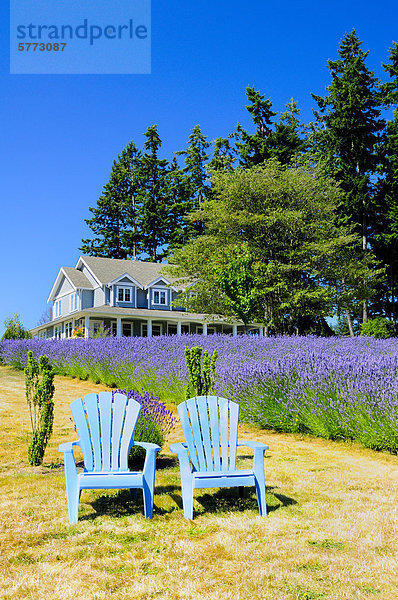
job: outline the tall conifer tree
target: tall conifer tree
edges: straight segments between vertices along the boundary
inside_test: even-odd
[[[142,196],[141,231],[142,250],[149,255],[149,260],[159,263],[166,254],[165,247],[167,240],[168,228],[169,198],[167,190],[167,161],[158,157],[159,150],[161,146],[161,141],[157,129],[157,124],[148,128],[145,134],[146,140],[144,144],[145,152],[143,156],[143,175],[141,192]]]
[[[339,50],[340,58],[334,61],[328,60],[328,66],[333,80],[326,89],[327,93],[325,97],[313,95],[321,112],[317,114],[319,129],[316,136],[315,153],[325,162],[330,173],[340,182],[345,194],[339,209],[340,220],[353,226],[361,236],[363,253],[368,251],[373,224],[371,220],[374,202],[374,188],[373,183],[377,165],[377,157],[376,148],[383,125],[380,114],[379,80],[365,65],[368,53],[361,50],[361,43],[354,30],[343,38]],[[367,321],[367,306],[366,301],[363,306],[362,320]]]

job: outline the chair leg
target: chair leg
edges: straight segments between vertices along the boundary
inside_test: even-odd
[[[266,495],[265,478],[264,476],[260,477],[256,476],[255,479],[256,491],[259,510],[261,516],[266,516],[267,514]]]
[[[184,515],[185,519],[192,520],[193,518],[193,509],[194,491],[192,477],[186,480],[181,477],[181,484],[182,496]]]
[[[77,485],[71,485],[70,482],[67,486],[67,500],[69,521],[72,525],[78,522],[78,509],[81,491],[81,490],[77,488]]]
[[[144,510],[145,518],[148,519],[148,518],[152,518],[153,512],[153,505],[154,497],[153,490],[150,486],[149,487],[144,477],[143,490],[143,496]]]

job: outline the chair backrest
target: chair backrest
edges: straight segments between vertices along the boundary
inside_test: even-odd
[[[177,408],[188,448],[189,455],[195,471],[230,471],[236,469],[236,455],[239,409],[239,405],[227,399],[214,396],[200,396],[180,403]]]
[[[117,393],[113,395],[112,392],[102,392],[98,394],[93,393],[86,395],[83,401],[80,397],[71,404],[71,409],[83,454],[84,462],[86,471],[123,471],[128,469],[128,454],[132,443],[134,431],[141,406],[138,402],[132,399],[128,400],[125,395]]]

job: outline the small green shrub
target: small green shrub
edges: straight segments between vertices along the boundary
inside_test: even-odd
[[[5,331],[2,337],[3,340],[10,339],[29,339],[32,337],[29,331],[24,328],[21,322],[20,316],[16,313],[11,317],[10,317],[4,321]]]
[[[194,396],[208,395],[209,394],[214,393],[214,387],[216,379],[216,372],[215,365],[218,355],[217,350],[214,350],[211,356],[205,349],[202,362],[202,347],[198,346],[190,348],[185,348],[185,354],[186,362],[189,374],[189,381],[186,394],[187,399]]]
[[[382,339],[386,339],[394,336],[394,324],[389,320],[383,317],[375,317],[377,318],[370,319],[366,322],[361,324],[361,329],[360,334],[363,336],[372,337]]]
[[[37,466],[42,464],[46,447],[51,436],[53,428],[54,410],[54,404],[53,400],[54,388],[53,382],[54,378],[54,372],[47,356],[40,356],[38,363],[33,357],[32,351],[28,351],[28,361],[24,371],[25,373],[25,389],[27,401],[29,408],[32,430],[32,436],[28,451],[28,457],[29,463],[33,466]]]

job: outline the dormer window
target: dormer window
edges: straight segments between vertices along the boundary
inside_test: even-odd
[[[126,302],[130,303],[132,300],[131,301],[132,295],[132,288],[130,287],[124,287],[118,286],[117,291],[117,297],[119,302]]]
[[[153,304],[156,305],[165,305],[167,304],[166,293],[168,293],[164,290],[153,290]]]
[[[59,300],[54,303],[54,313],[55,318],[61,316],[61,300]]]

